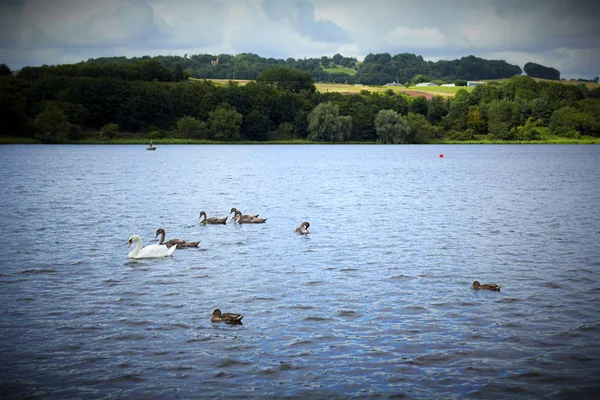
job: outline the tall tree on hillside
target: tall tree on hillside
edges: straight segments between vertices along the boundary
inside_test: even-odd
[[[533,77],[554,80],[560,80],[560,72],[554,68],[541,65],[536,63],[529,62],[524,65],[524,70],[527,75]]]
[[[184,73],[183,69],[179,63],[178,63],[174,66],[173,71],[173,73],[174,81],[179,82],[184,80]]]

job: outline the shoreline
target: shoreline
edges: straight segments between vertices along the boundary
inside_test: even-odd
[[[256,141],[237,141],[233,142],[223,141],[217,141],[194,139],[153,139],[153,143],[155,147],[165,145],[377,145],[382,143],[376,142],[319,142],[304,140],[294,140]],[[509,144],[514,145],[543,145],[547,144],[552,145],[562,144],[569,145],[578,145],[600,144],[600,137],[585,137],[580,139],[566,138],[552,138],[545,140],[519,141],[511,140],[507,141],[497,140],[472,140],[466,141],[444,140],[438,140],[423,144],[395,144],[399,145],[505,145]],[[106,140],[85,140],[71,141],[55,144],[72,145],[149,145],[147,140],[124,139],[122,140],[117,139],[112,141]],[[37,145],[44,144],[39,141],[30,138],[8,137],[0,137],[0,145],[20,144],[21,145]]]

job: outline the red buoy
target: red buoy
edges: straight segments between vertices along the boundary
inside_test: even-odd
[[[442,154],[440,154],[439,157],[442,158],[445,156]]]

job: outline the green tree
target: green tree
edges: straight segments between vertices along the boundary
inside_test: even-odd
[[[279,89],[298,93],[304,90],[312,93],[316,91],[316,88],[311,73],[301,71],[287,67],[274,67],[266,69],[257,76],[256,81],[277,87]]]
[[[412,143],[417,144],[428,143],[431,139],[436,137],[438,132],[427,120],[422,114],[409,112],[405,119],[408,127],[408,133],[404,140],[407,143]]]
[[[12,74],[11,70],[6,63],[1,63],[0,66],[0,77],[3,76],[9,76]]]
[[[454,98],[450,100],[450,104],[448,113],[445,118],[447,128],[453,129],[459,131],[466,130],[466,122],[471,100],[468,92],[463,89],[459,89]]]
[[[10,77],[0,77],[0,118],[1,124],[0,135],[5,136],[30,136],[32,132],[30,128],[31,122],[28,116],[28,99],[30,95],[30,83],[26,82],[21,79],[14,78]]]
[[[417,74],[413,76],[410,82],[411,87],[417,85],[415,84],[422,83],[430,81],[424,75],[420,74]]]
[[[35,130],[37,139],[44,143],[64,143],[66,142],[73,127],[68,121],[62,110],[57,105],[52,102],[47,102],[45,109],[34,118],[33,126]]]
[[[308,116],[308,140],[324,142],[342,142],[349,136],[351,128],[351,117],[343,117],[339,115],[339,106],[329,101],[318,104]]]
[[[409,127],[405,119],[396,112],[392,110],[380,110],[375,119],[375,128],[381,143],[387,144],[404,143],[410,132]]]
[[[215,111],[209,113],[208,125],[209,125],[213,139],[221,141],[234,141],[240,139],[240,128],[243,116],[239,113],[229,104],[225,103],[217,108]]]
[[[442,120],[443,117],[447,115],[448,111],[448,104],[446,100],[441,96],[434,96],[429,102],[427,110],[427,118],[430,123],[435,124]]]
[[[173,71],[173,75],[174,81],[179,82],[184,80],[184,73],[183,69],[179,63],[178,63],[174,66]]]
[[[195,118],[191,116],[184,116],[177,121],[177,130],[181,136],[185,138],[198,139],[205,139],[207,134],[206,123]]]
[[[294,128],[293,124],[288,122],[284,122],[279,125],[276,130],[271,133],[269,138],[272,140],[289,140],[294,138]]]
[[[428,103],[427,99],[423,96],[419,96],[417,97],[412,99],[412,100],[409,104],[409,111],[416,114],[427,115],[428,111]]]
[[[515,139],[516,128],[520,123],[520,115],[518,103],[507,99],[502,100],[493,102],[489,104],[487,112],[488,118],[488,133],[499,139],[506,140]]]
[[[517,131],[516,138],[518,140],[536,140],[541,137],[543,122],[541,119],[535,120],[530,117],[527,120],[525,125],[521,126],[521,125],[517,127]]]
[[[553,112],[551,105],[543,98],[534,98],[530,103],[531,113],[531,117],[534,121],[541,120],[544,125],[547,126],[549,122],[551,116]]]
[[[109,123],[102,127],[100,131],[100,137],[101,139],[106,138],[111,140],[111,141],[116,138],[119,132],[119,128],[117,124],[113,123]]]
[[[473,130],[477,134],[483,134],[487,133],[487,127],[485,117],[479,106],[474,106],[469,112],[467,116],[467,128]]]
[[[530,62],[529,62],[524,65],[524,71],[528,76],[546,79],[555,80],[560,80],[560,72],[553,68]]]
[[[270,121],[266,113],[266,110],[262,109],[262,110],[255,109],[245,116],[242,128],[244,132],[247,139],[257,141],[263,141],[268,140],[269,134]]]
[[[593,133],[595,124],[597,124],[597,118],[593,118],[588,114],[580,111],[573,107],[563,107],[553,112],[549,125],[552,134],[567,137],[578,137],[583,134],[588,134]]]

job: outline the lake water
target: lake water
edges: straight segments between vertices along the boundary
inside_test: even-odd
[[[160,146],[152,153],[143,146],[0,146],[1,228],[5,242],[0,257],[0,397],[5,398],[376,398],[596,398],[600,393],[600,179],[600,146],[380,146],[376,145],[312,146]],[[165,228],[167,237],[201,241],[199,249],[178,249],[172,258],[128,260],[127,238],[136,232],[149,245],[159,227]],[[269,219],[262,225],[200,225],[198,212],[224,218],[232,207]],[[212,324],[209,318],[213,309],[244,314],[243,325]],[[502,285],[502,292],[470,290],[473,280]],[[310,221],[310,235],[300,236],[293,231],[303,221]]]

